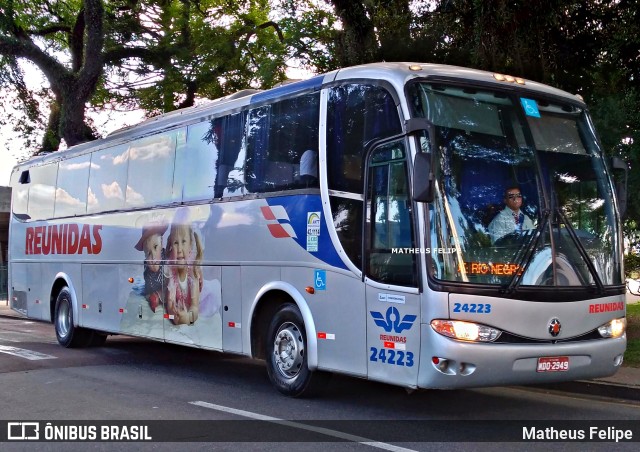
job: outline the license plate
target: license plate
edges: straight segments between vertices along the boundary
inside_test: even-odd
[[[561,372],[569,370],[569,357],[565,356],[559,356],[557,357],[542,357],[538,358],[537,367],[537,372]]]

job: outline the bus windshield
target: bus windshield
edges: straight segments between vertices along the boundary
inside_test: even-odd
[[[613,192],[589,115],[578,104],[538,98],[527,90],[519,96],[507,91],[494,91],[429,83],[416,83],[409,88],[414,116],[425,118],[433,125],[431,137],[422,137],[422,150],[434,152],[435,194],[434,202],[429,204],[429,248],[442,251],[430,253],[430,272],[435,278],[445,281],[506,286],[513,289],[523,286],[550,286],[601,287],[621,284],[620,246]]]

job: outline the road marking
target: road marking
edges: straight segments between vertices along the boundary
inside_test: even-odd
[[[338,438],[381,449],[394,452],[415,452],[414,450],[401,447],[342,432],[325,428],[312,426],[251,412],[223,406],[201,401],[188,402],[188,403],[198,406],[262,421],[270,422],[285,426],[314,432],[333,437]]]
[[[0,345],[0,353],[4,353],[16,356],[30,360],[56,359],[57,357],[25,349],[18,348],[9,346]]]
[[[5,334],[9,334],[15,337],[16,333],[4,333],[0,332],[0,342],[22,343],[29,342],[33,342],[33,340],[17,339],[16,339],[9,337],[1,337]],[[59,343],[55,340],[50,340],[45,339],[38,341],[39,343],[48,344],[57,344]]]

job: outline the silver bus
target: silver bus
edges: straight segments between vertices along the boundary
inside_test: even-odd
[[[32,318],[53,322],[59,343],[66,347],[102,346],[108,335],[122,334],[264,359],[270,381],[283,394],[302,397],[319,389],[333,372],[410,388],[458,388],[554,382],[608,376],[621,366],[626,345],[625,292],[622,263],[620,211],[610,163],[604,156],[584,102],[577,96],[525,79],[464,68],[432,64],[382,63],[342,69],[265,91],[247,90],[200,106],[159,116],[101,139],[19,163],[12,172],[12,213],[10,223],[10,300],[12,308]]]

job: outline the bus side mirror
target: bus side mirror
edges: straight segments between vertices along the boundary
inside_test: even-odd
[[[628,167],[625,161],[618,157],[611,157],[610,163],[612,168],[615,190],[621,218],[625,218],[627,207],[627,191]]]
[[[427,203],[432,202],[434,197],[433,188],[433,181],[434,177],[431,166],[431,153],[417,153],[414,160],[413,171],[412,191],[414,201]]]

